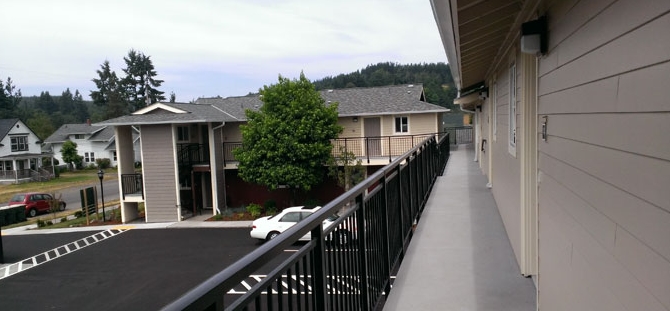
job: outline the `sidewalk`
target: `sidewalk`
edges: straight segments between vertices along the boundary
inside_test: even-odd
[[[473,160],[473,150],[462,145],[457,150],[453,150],[444,175],[437,180],[407,251],[383,310],[508,310],[513,311],[536,310],[536,290],[532,280],[521,275],[507,235],[491,192],[486,186],[487,181]]]
[[[179,222],[146,223],[142,220],[138,220],[125,224],[103,225],[65,228],[51,229],[38,229],[36,224],[1,230],[3,236],[29,234],[47,234],[67,232],[99,231],[118,228],[129,229],[156,229],[179,228],[246,228],[251,226],[252,221],[204,221],[212,216],[210,215],[198,215]]]

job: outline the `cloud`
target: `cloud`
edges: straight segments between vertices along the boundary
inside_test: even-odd
[[[96,77],[95,72],[104,60],[109,60],[114,70],[120,75],[124,57],[131,48],[141,51],[151,57],[161,79],[166,80],[161,90],[176,93],[178,100],[190,100],[195,96],[220,96],[244,95],[276,80],[278,74],[294,78],[302,71],[312,80],[357,70],[371,64],[388,61],[403,63],[437,62],[446,60],[429,4],[415,1],[296,1],[175,1],[35,1],[26,0],[7,3],[0,14],[0,28],[7,30],[0,33],[0,76],[10,76],[27,96],[46,90],[58,94],[67,87],[78,89],[86,96],[94,86],[90,80]]]

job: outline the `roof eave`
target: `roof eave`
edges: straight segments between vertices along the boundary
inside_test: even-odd
[[[431,0],[431,4],[433,11],[434,17],[438,26],[438,30],[444,47],[448,62],[457,91],[463,87],[461,77],[461,67],[458,46],[458,33],[454,26],[458,24],[456,0]]]

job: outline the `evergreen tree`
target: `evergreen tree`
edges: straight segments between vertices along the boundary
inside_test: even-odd
[[[156,79],[157,73],[149,56],[145,55],[141,52],[131,49],[128,54],[124,59],[127,67],[123,70],[126,75],[122,82],[123,83],[127,101],[131,112],[135,111],[155,102],[165,100],[164,93],[157,89],[165,81]]]
[[[8,77],[6,83],[3,84],[2,80],[0,80],[0,118],[4,119],[7,118],[12,118],[16,117],[16,112],[18,105],[22,100],[21,89],[17,90],[10,77]]]
[[[111,70],[110,65],[108,60],[105,60],[100,69],[96,71],[98,75],[99,79],[92,79],[97,88],[97,91],[91,91],[90,95],[93,100],[94,104],[104,108],[101,118],[108,119],[122,116],[128,113],[127,105],[125,100],[124,91],[120,81],[115,72]]]

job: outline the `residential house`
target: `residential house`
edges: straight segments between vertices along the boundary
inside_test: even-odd
[[[137,204],[144,202],[146,222],[177,221],[188,215],[211,209],[210,213],[216,214],[228,207],[235,207],[251,203],[262,203],[267,199],[281,199],[277,203],[281,208],[289,193],[284,188],[270,193],[263,187],[244,182],[237,175],[237,166],[232,150],[241,146],[242,140],[240,128],[246,121],[245,110],[258,109],[263,104],[258,95],[240,97],[220,98],[202,98],[191,104],[175,103],[156,103],[127,116],[101,122],[99,126],[114,126],[117,139],[119,178],[121,193],[122,219],[125,223],[138,217]],[[345,130],[333,144],[344,146],[364,160],[370,171],[378,169],[425,139],[441,131],[442,115],[449,110],[426,102],[422,85],[402,85],[371,88],[358,88],[320,91],[322,98],[328,103],[339,102],[339,123]],[[139,129],[141,139],[142,174],[136,174],[130,160],[134,150],[130,136],[132,127]],[[343,192],[332,183],[326,183],[313,190],[312,194],[320,200],[326,202]]]
[[[44,141],[44,148],[51,151],[55,159],[62,165],[66,164],[62,158],[61,150],[64,142],[71,141],[77,144],[77,149],[78,155],[82,156],[84,167],[96,165],[96,159],[106,158],[110,160],[110,166],[117,166],[116,146],[113,127],[91,125],[90,120],[85,123],[77,124],[64,124]],[[135,129],[133,136],[135,147],[139,147],[139,134]],[[139,148],[135,150],[135,161],[139,161]]]
[[[41,139],[24,123],[18,119],[0,119],[0,183],[16,183],[48,179],[53,178],[53,168],[42,168],[43,158],[52,156],[41,152]]]
[[[670,138],[670,35],[670,1],[603,0],[518,1],[496,0],[470,2],[464,1],[430,0],[456,86],[461,94],[455,102],[475,115],[477,161],[488,180],[522,274],[533,278],[537,288],[538,310],[670,310]]]

